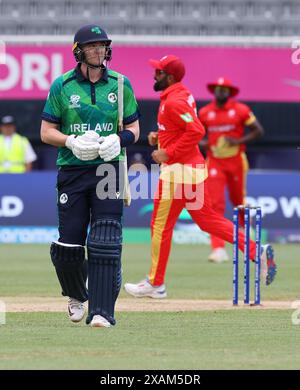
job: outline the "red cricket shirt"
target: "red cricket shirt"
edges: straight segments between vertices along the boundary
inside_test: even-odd
[[[199,149],[198,144],[205,134],[205,130],[197,116],[196,109],[196,104],[192,93],[181,83],[179,82],[172,85],[162,92],[160,96],[161,100],[158,115],[158,136],[159,148],[165,149],[170,159],[164,164],[173,164],[175,163],[196,165],[197,164],[204,164],[204,159]]]
[[[206,128],[208,136],[208,144],[209,148],[208,153],[208,157],[214,157],[212,147],[216,146],[220,137],[226,137],[239,138],[243,137],[245,126],[252,124],[256,119],[250,108],[246,105],[236,101],[233,99],[229,99],[223,107],[218,107],[215,100],[200,109],[198,115],[201,122]],[[246,150],[245,144],[241,144],[237,149],[237,154]]]

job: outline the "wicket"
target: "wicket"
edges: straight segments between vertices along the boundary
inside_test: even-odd
[[[239,241],[238,237],[239,223],[239,214],[240,210],[244,211],[245,224],[244,225],[244,233],[245,237],[244,242],[244,304],[250,305],[250,231],[250,210],[256,210],[255,221],[255,241],[256,245],[255,266],[254,305],[260,305],[261,298],[260,287],[260,273],[261,269],[260,265],[261,245],[261,235],[262,213],[260,207],[240,205],[234,208],[233,220],[234,226],[233,256],[233,305],[238,305],[239,265]]]

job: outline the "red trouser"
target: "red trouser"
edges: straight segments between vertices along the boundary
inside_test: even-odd
[[[230,220],[226,219],[212,208],[209,192],[205,182],[197,185],[177,184],[159,180],[158,190],[154,202],[154,209],[151,222],[151,259],[152,261],[149,276],[149,280],[152,285],[159,285],[163,284],[171,246],[172,235],[175,224],[182,210],[194,201],[190,197],[190,195],[186,196],[186,192],[183,187],[189,186],[192,192],[196,192],[198,199],[200,192],[203,198],[203,204],[202,208],[193,210],[187,209],[195,223],[204,231],[217,236],[228,242],[233,243],[233,224]],[[255,260],[255,242],[250,239],[250,259]],[[244,244],[244,235],[242,231],[239,231],[239,247],[243,252]],[[164,196],[167,192],[169,196]]]
[[[212,206],[215,211],[221,215],[224,215],[225,211],[225,188],[228,189],[229,198],[233,206],[244,204],[244,200],[246,195],[246,177],[248,169],[248,162],[245,154],[242,153],[234,157],[219,159],[211,157],[207,159],[208,173],[209,175],[207,181]],[[225,246],[224,240],[214,235],[211,235],[211,245],[212,249],[223,247]],[[240,212],[239,225],[244,226],[244,217],[243,212]]]

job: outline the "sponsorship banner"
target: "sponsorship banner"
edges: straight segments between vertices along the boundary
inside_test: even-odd
[[[216,80],[220,76],[231,78],[234,84],[240,88],[239,98],[246,101],[291,102],[298,102],[300,82],[299,71],[300,48],[264,48],[202,47],[175,47],[163,46],[155,47],[138,45],[134,46],[127,46],[113,45],[113,58],[109,66],[113,69],[126,75],[131,80],[137,99],[157,99],[157,94],[153,90],[153,71],[149,65],[149,58],[158,59],[168,54],[174,54],[183,59],[186,67],[185,85],[192,91],[196,99],[207,100],[211,98],[205,84]],[[46,45],[42,46],[26,45],[5,45],[5,42],[0,43],[0,99],[46,99],[49,88],[53,80],[63,73],[73,68],[75,63],[71,49],[72,42],[68,45]],[[1,57],[1,46],[3,52]]]
[[[25,174],[17,175],[0,174],[0,243],[45,243],[57,239],[56,176],[56,172],[34,172]],[[300,242],[300,173],[290,172],[263,172],[251,171],[248,176],[248,193],[247,200],[249,204],[262,206],[263,218],[264,240],[283,243],[288,242]],[[147,172],[130,171],[130,177],[133,200],[131,207],[125,208],[124,223],[124,234],[125,242],[150,242],[149,230],[153,204],[153,200],[158,178],[158,171],[153,170],[151,174]],[[207,234],[199,230],[198,226],[193,223],[187,210],[183,210],[176,225],[173,238],[174,242],[181,244],[209,244],[209,238]],[[232,220],[232,208],[227,200],[226,216]]]

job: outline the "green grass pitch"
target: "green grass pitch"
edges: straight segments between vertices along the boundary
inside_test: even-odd
[[[109,329],[92,329],[83,323],[76,325],[69,322],[66,312],[9,312],[6,316],[6,324],[0,326],[0,369],[187,369],[300,369],[300,325],[292,325],[292,310],[259,310],[246,308],[238,310],[214,310],[186,312],[116,312],[117,325]],[[172,251],[167,272],[166,284],[169,299],[208,300],[231,300],[232,264],[212,264],[207,262],[208,246],[181,246],[175,245]],[[54,269],[49,258],[49,247],[42,245],[0,245],[0,299],[24,297],[60,297],[60,292]],[[300,272],[299,245],[275,245],[278,273],[276,281],[269,287],[262,286],[262,300],[291,301],[300,300],[299,276]],[[149,268],[149,246],[145,244],[135,245],[125,243],[123,254],[123,281],[136,282],[145,277]],[[128,298],[122,289],[119,299]]]

